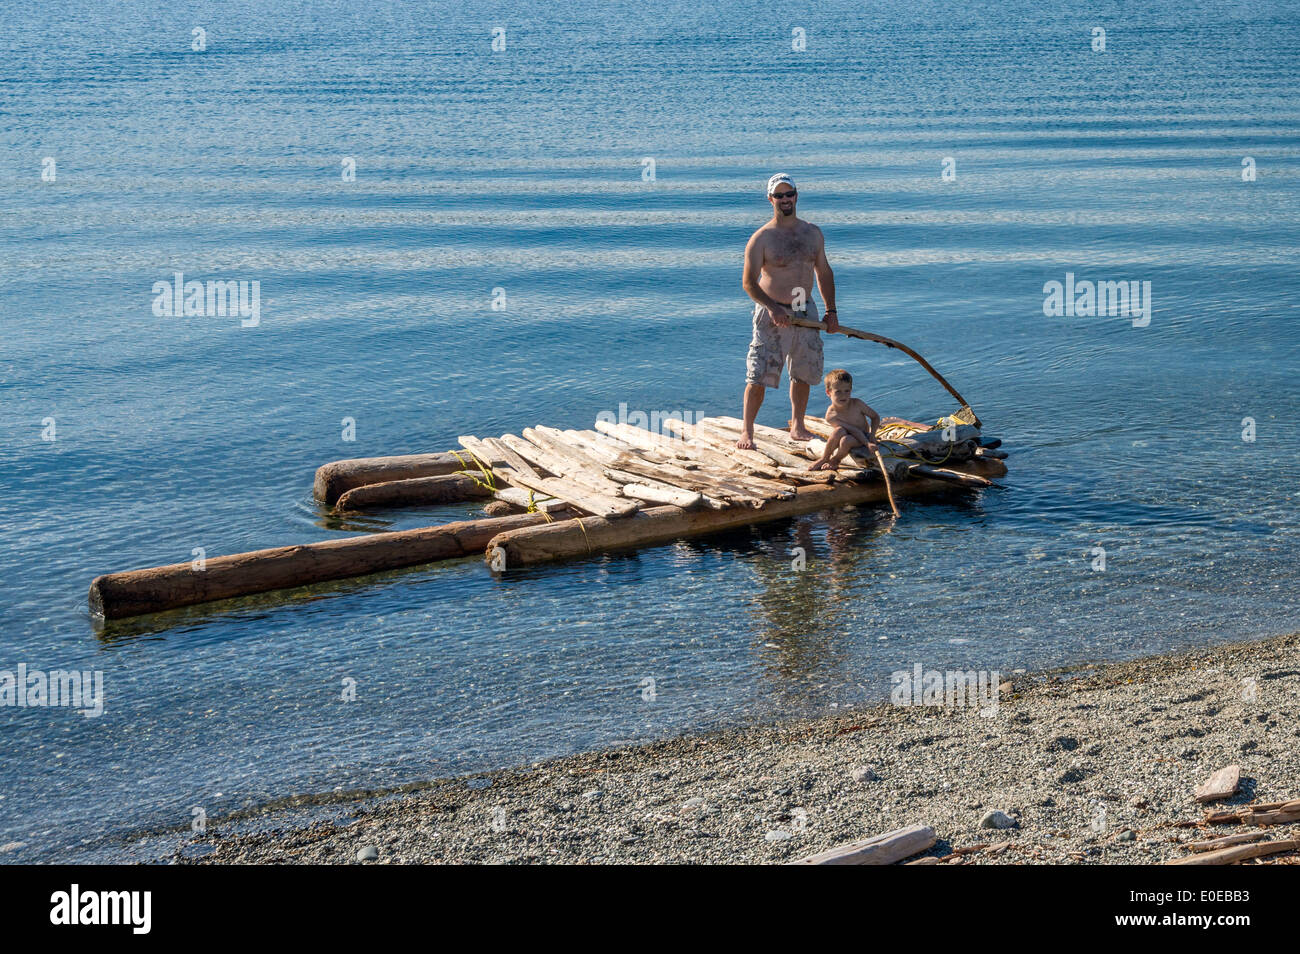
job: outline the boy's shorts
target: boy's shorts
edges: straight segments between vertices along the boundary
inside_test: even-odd
[[[756,383],[768,388],[778,387],[782,366],[787,366],[790,378],[812,385],[822,382],[824,369],[823,346],[820,332],[815,329],[796,327],[777,328],[768,309],[756,302],[753,317],[753,334],[747,358],[747,383]],[[795,315],[819,322],[816,304],[811,300],[806,303],[807,311]]]

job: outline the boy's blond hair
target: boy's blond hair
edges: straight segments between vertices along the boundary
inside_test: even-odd
[[[824,386],[828,388],[840,383],[846,383],[851,386],[853,382],[851,374],[846,369],[833,369],[826,374],[824,380]]]

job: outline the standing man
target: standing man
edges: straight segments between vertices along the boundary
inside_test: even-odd
[[[756,304],[753,316],[753,335],[748,355],[742,431],[736,447],[753,448],[753,426],[767,389],[778,387],[782,366],[788,367],[792,416],[790,434],[794,440],[807,441],[814,436],[805,428],[804,420],[811,384],[823,380],[823,350],[819,330],[792,326],[792,317],[819,320],[810,293],[814,274],[826,306],[826,331],[838,331],[833,274],[825,255],[823,234],[818,227],[796,217],[797,190],[789,175],[777,173],[768,180],[767,197],[773,208],[773,218],[753,234],[746,245],[742,285]]]

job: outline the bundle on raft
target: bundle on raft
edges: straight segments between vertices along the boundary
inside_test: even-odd
[[[884,503],[888,493],[882,462],[896,497],[914,497],[957,487],[982,488],[1007,471],[996,441],[984,441],[972,415],[958,414],[933,426],[887,417],[878,432],[884,459],[855,451],[834,471],[808,469],[824,447],[823,441],[797,442],[782,430],[757,425],[752,450],[735,447],[742,421],[729,417],[665,421],[664,434],[601,419],[590,430],[561,430],[540,425],[497,437],[463,436],[460,450],[432,454],[340,461],[323,466],[316,474],[316,495],[340,513],[486,499],[489,512],[508,514],[412,530],[374,534],[210,558],[200,566],[188,563],[101,575],[90,584],[90,608],[96,617],[112,620],[208,602],[483,554],[493,570],[640,546],[852,504]],[[809,417],[809,429],[826,439],[833,428],[820,418]]]

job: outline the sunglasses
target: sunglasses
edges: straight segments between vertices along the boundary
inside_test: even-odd
[[[779,200],[791,198],[797,195],[797,190],[793,190],[785,193],[774,193],[772,197]]]

